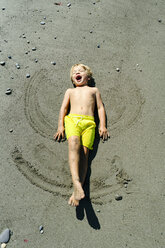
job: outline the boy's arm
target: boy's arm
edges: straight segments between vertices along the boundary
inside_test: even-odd
[[[61,141],[59,140],[64,139],[65,134],[64,123],[64,117],[66,116],[68,109],[70,101],[70,89],[68,89],[65,94],[64,97],[60,110],[59,114],[58,125],[58,129],[54,136],[54,139],[58,141]]]
[[[96,101],[98,112],[98,114],[100,122],[99,132],[100,138],[101,136],[103,140],[107,140],[109,138],[109,134],[106,127],[106,115],[105,110],[101,97],[101,95],[98,89],[96,89]]]

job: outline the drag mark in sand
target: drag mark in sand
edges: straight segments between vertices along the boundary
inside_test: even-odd
[[[39,104],[38,97],[39,90],[43,87],[43,83],[45,83],[44,87],[48,87],[50,80],[44,76],[48,74],[46,70],[41,70],[40,72],[36,72],[28,84],[28,85],[25,92],[25,114],[28,121],[34,130],[44,137],[48,137],[52,139],[52,135],[54,131],[54,127],[52,122],[51,124],[49,120],[48,122],[48,118],[45,117],[41,110],[41,108]],[[40,96],[43,97],[44,99],[44,96]],[[49,106],[46,107],[49,108]]]
[[[125,77],[122,81],[123,82],[116,83],[116,85],[108,90],[104,91],[103,92],[104,97],[105,101],[106,109],[108,109],[110,113],[110,117],[108,120],[108,126],[110,127],[110,131],[111,137],[113,137],[117,136],[124,131],[129,128],[134,124],[135,124],[140,117],[142,110],[143,104],[145,103],[145,99],[142,95],[140,90],[136,85],[131,79]]]
[[[20,150],[16,147],[15,148],[11,155],[19,171],[34,185],[44,190],[54,194],[56,195],[60,195],[64,197],[69,197],[68,191],[69,185],[67,189],[65,184],[59,183],[55,180],[52,180],[46,176],[41,173],[40,172],[35,166],[35,164],[32,165],[30,162],[24,159]]]
[[[51,108],[54,114],[54,106],[56,106],[58,101],[58,97],[59,93],[56,85],[47,77],[48,73],[46,70],[42,69],[41,71],[35,73],[33,77],[29,81],[26,88],[25,95],[25,114],[28,121],[32,128],[38,133],[44,137],[52,139],[55,129],[53,121],[51,118],[52,115]],[[107,111],[107,115],[110,117],[108,121],[108,125],[110,128],[110,133],[113,138],[134,124],[138,119],[142,110],[142,107],[145,101],[139,89],[134,82],[130,79],[125,77],[122,81],[122,83],[116,83],[115,86],[110,88],[106,87],[106,90],[102,90]]]
[[[36,148],[34,152],[39,160],[39,169],[36,164],[31,163],[24,158],[21,151],[16,147],[15,148],[11,155],[19,171],[34,185],[44,190],[56,195],[59,195],[65,198],[70,196],[72,192],[72,186],[70,176],[65,168],[67,166],[64,162],[63,164],[58,162],[58,166],[53,170],[53,165],[55,162],[55,155],[43,144],[39,144]],[[127,174],[121,166],[120,159],[117,155],[113,157],[112,161],[109,161],[108,170],[105,175],[101,175],[90,180],[90,186],[91,190],[90,197],[93,203],[101,205],[111,201],[114,194],[116,192],[121,188],[124,187],[124,183],[130,182],[131,180]],[[51,159],[42,159],[46,157]],[[51,166],[50,161],[53,161]]]
[[[24,159],[22,153],[17,149],[14,150],[12,154],[13,159],[20,172],[33,184],[48,192],[66,197],[70,196],[72,187],[67,162],[60,154],[56,154],[56,151],[53,151],[44,144],[39,144],[34,149],[32,156],[37,163]],[[58,88],[58,84],[54,82],[47,75],[51,76],[46,70],[42,69],[31,77],[27,84],[25,92],[25,115],[30,125],[35,131],[45,138],[52,139],[55,129],[55,124],[52,118],[52,112],[56,117],[58,110],[58,102],[61,103],[59,96],[62,90]],[[121,82],[117,82],[113,87],[111,86],[102,91],[107,111],[107,115],[112,117],[108,121],[111,137],[115,137],[135,123],[140,116],[144,100],[141,94],[140,90],[132,80],[127,78]],[[115,155],[112,159],[107,158],[104,167],[104,171],[100,172],[100,164],[95,163],[95,167],[90,178],[90,197],[93,202],[97,204],[102,204],[111,201],[113,193],[118,191],[124,187],[124,183],[131,181],[128,175],[122,167],[122,163],[119,156]]]

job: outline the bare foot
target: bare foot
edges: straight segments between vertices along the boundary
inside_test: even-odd
[[[73,181],[74,189],[74,196],[75,200],[79,201],[85,197],[84,191],[81,184],[79,180],[75,180]]]
[[[68,202],[69,205],[74,206],[75,206],[75,207],[79,205],[79,200],[76,200],[74,197],[74,191]]]

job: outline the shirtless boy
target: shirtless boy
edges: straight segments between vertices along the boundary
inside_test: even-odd
[[[89,67],[85,65],[81,64],[76,64],[72,66],[70,73],[71,80],[75,88],[69,88],[66,92],[62,104],[59,115],[58,125],[58,129],[54,137],[55,140],[59,141],[65,137],[65,133],[68,140],[69,150],[69,162],[70,170],[72,178],[73,186],[74,191],[68,202],[72,206],[79,206],[79,201],[85,197],[83,186],[85,179],[87,171],[88,165],[88,160],[89,150],[92,150],[93,145],[95,136],[95,129],[96,125],[94,119],[94,110],[96,104],[98,111],[98,115],[100,123],[99,132],[100,137],[104,140],[108,139],[109,135],[106,128],[106,119],[105,110],[102,102],[101,97],[99,90],[95,87],[89,87],[88,84],[92,77],[92,73]],[[68,115],[68,109],[70,105],[70,112]]]

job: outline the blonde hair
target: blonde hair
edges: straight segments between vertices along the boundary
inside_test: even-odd
[[[71,67],[70,74],[70,78],[73,84],[72,73],[73,75],[73,69],[78,66],[80,66],[84,68],[85,71],[86,69],[88,77],[91,79],[92,77],[92,72],[90,68],[86,65],[82,64],[75,64]]]

